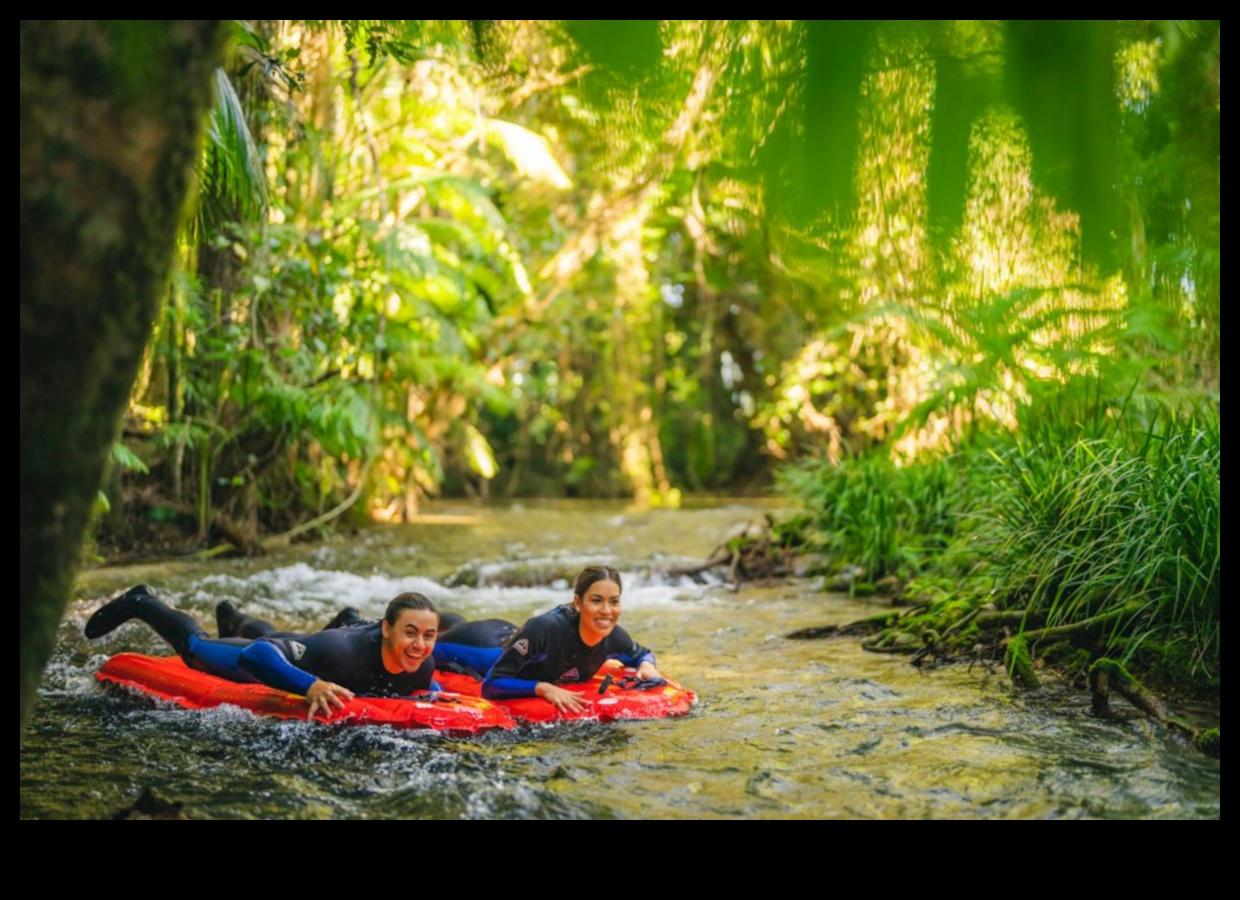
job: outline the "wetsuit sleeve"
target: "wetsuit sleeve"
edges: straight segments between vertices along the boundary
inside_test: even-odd
[[[259,639],[242,651],[238,659],[239,666],[263,683],[275,688],[304,696],[318,678],[292,665],[275,644]]]
[[[553,630],[546,615],[527,621],[517,632],[487,673],[481,688],[482,697],[489,699],[511,699],[537,696],[536,689],[539,682],[546,679],[538,666],[548,657],[547,645]]]
[[[621,627],[617,626],[610,637],[619,649],[618,652],[609,653],[609,658],[617,659],[627,666],[638,667],[643,663],[648,662],[657,668],[654,655],[652,651],[639,644]]]
[[[481,694],[484,698],[494,700],[513,699],[537,696],[536,689],[539,682],[530,680],[511,678],[495,678],[488,676],[481,686]]]

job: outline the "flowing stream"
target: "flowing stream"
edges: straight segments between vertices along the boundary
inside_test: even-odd
[[[773,511],[760,503],[714,503],[677,510],[635,511],[618,502],[566,501],[493,506],[439,502],[414,524],[381,527],[260,558],[92,570],[81,576],[20,751],[20,818],[105,818],[130,805],[146,786],[184,804],[190,818],[937,818],[1219,818],[1220,763],[1117,703],[1118,721],[1092,718],[1086,693],[1058,686],[1031,693],[1015,691],[1002,672],[960,665],[920,671],[903,656],[866,653],[855,640],[788,641],[782,636],[795,628],[850,621],[875,612],[881,603],[825,593],[811,581],[740,589],[661,574],[678,563],[703,559],[734,530]],[[213,607],[222,598],[288,628],[315,629],[346,603],[376,618],[394,594],[413,589],[470,618],[499,616],[517,622],[571,599],[571,574],[591,561],[611,562],[625,575],[622,625],[657,654],[661,671],[697,691],[699,703],[687,717],[660,721],[527,727],[467,739],[377,726],[338,727],[261,718],[231,707],[195,713],[99,690],[92,675],[110,653],[168,651],[143,623],[131,623],[93,643],[80,635],[86,619],[103,601],[135,583],[149,583],[166,602],[197,614],[213,634]]]

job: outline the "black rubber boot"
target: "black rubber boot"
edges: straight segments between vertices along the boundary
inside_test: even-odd
[[[230,601],[224,600],[218,603],[216,607],[216,618],[218,633],[221,638],[240,637],[253,640],[274,633],[277,629],[268,622],[240,613]]]
[[[138,585],[106,604],[93,615],[85,627],[84,632],[87,638],[94,639],[110,633],[126,621],[137,618],[149,625],[179,654],[183,655],[188,638],[193,635],[206,635],[200,625],[192,616],[169,607],[152,596],[148,587],[144,585]]]
[[[350,606],[346,606],[339,612],[325,625],[323,630],[327,630],[350,626],[363,621],[357,609]]]
[[[95,639],[111,632],[122,624],[138,615],[138,597],[151,596],[150,589],[145,585],[137,585],[107,603],[93,614],[85,626],[84,633],[88,639]]]
[[[237,611],[230,601],[223,600],[216,604],[215,613],[218,637],[223,638],[235,636],[234,625]]]

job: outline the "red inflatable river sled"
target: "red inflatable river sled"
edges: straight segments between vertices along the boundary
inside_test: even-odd
[[[420,695],[407,698],[358,698],[345,704],[345,709],[315,718],[331,724],[380,724],[405,728],[428,728],[454,734],[478,734],[494,728],[509,729],[520,723],[550,723],[565,720],[609,721],[654,719],[686,715],[696,700],[696,694],[673,681],[654,685],[636,680],[635,672],[611,660],[590,681],[559,686],[579,694],[588,704],[585,710],[571,713],[561,712],[544,699],[533,698],[487,701],[480,696],[481,683],[471,676],[438,670],[435,677],[445,693]],[[263,715],[289,719],[306,719],[306,698],[259,684],[233,682],[187,667],[178,656],[158,657],[123,652],[109,659],[94,676],[101,683],[119,685],[188,709],[206,709],[229,704]]]
[[[587,703],[587,708],[579,712],[560,712],[550,703],[539,698],[524,698],[493,701],[520,723],[546,723],[564,720],[584,720],[601,721],[658,719],[686,715],[696,701],[695,693],[672,681],[659,685],[637,680],[635,670],[623,667],[619,662],[612,660],[606,663],[592,679],[582,683],[558,685],[564,689],[579,694]],[[437,670],[435,678],[444,689],[465,696],[480,697],[481,682],[468,675]]]
[[[260,684],[232,682],[188,667],[179,657],[156,657],[123,652],[110,658],[96,674],[96,679],[103,683],[120,685],[189,709],[205,709],[227,704],[237,706],[261,715],[290,719],[307,719],[306,698]],[[441,694],[414,695],[408,698],[357,698],[346,703],[343,710],[315,717],[318,721],[346,725],[379,724],[402,728],[428,728],[452,734],[477,734],[495,728],[512,728],[517,723],[502,707],[481,698],[476,696]]]

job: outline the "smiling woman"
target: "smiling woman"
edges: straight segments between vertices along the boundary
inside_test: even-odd
[[[604,564],[585,567],[577,578],[572,602],[530,619],[510,639],[483,682],[482,695],[488,699],[509,699],[535,696],[546,700],[562,712],[579,712],[589,705],[579,694],[566,690],[557,685],[589,681],[608,659],[617,659],[626,665],[637,667],[637,677],[644,681],[663,680],[656,667],[653,653],[633,640],[618,624],[621,613],[621,579],[617,570]]]
[[[188,666],[238,683],[257,682],[307,698],[309,718],[338,711],[358,695],[377,697],[404,696],[440,687],[433,681],[434,663],[432,655],[439,628],[439,614],[431,600],[419,593],[401,593],[389,603],[383,621],[342,628],[335,628],[309,634],[274,631],[256,640],[234,637],[211,639],[192,616],[167,606],[153,596],[145,585],[138,585],[101,607],[87,622],[84,635],[90,639],[102,637],[132,618],[144,621],[178,652]]]

